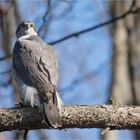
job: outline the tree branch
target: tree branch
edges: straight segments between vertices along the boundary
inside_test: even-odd
[[[62,108],[62,112],[60,114],[62,118],[62,127],[59,129],[70,128],[100,128],[119,129],[139,129],[140,127],[140,107],[133,106],[115,105],[75,105],[69,106],[71,105],[66,105]],[[48,129],[48,126],[44,124],[42,120],[42,116],[40,111],[36,109],[28,107],[24,108],[6,108],[0,109],[0,131],[14,130],[17,129],[21,130],[22,129],[28,130],[39,129]]]
[[[61,42],[71,38],[73,37],[77,37],[78,36],[86,33],[99,28],[103,27],[103,26],[111,24],[119,20],[123,19],[127,16],[129,15],[138,13],[140,11],[140,7],[136,7],[136,2],[137,1],[133,0],[131,5],[129,9],[124,13],[120,15],[108,20],[93,26],[83,30],[70,34],[55,41],[49,42],[50,45],[53,45]]]
[[[11,58],[11,55],[6,55],[8,56],[1,57],[0,60],[1,61]]]
[[[89,80],[91,78],[95,77],[99,74],[104,70],[106,69],[104,68],[109,68],[107,67],[111,65],[111,64],[110,60],[109,62],[105,62],[101,63],[99,67],[95,70],[93,70],[80,77],[76,78],[74,79],[76,80],[74,80],[68,85],[60,89],[57,90],[61,93],[62,92],[64,92],[69,91],[73,89],[78,85],[76,84],[79,84],[86,81],[88,79]]]
[[[12,72],[12,69],[7,70],[2,72],[0,72],[0,75],[4,74],[8,74],[8,73]]]
[[[49,22],[49,18],[51,18],[49,16],[51,9],[51,0],[48,0],[47,3],[47,7],[45,12],[42,18],[43,22],[39,29],[38,28],[38,33],[40,36],[41,33],[48,24],[47,21]],[[48,19],[45,18],[47,18],[48,16]]]

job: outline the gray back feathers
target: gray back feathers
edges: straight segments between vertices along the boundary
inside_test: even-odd
[[[23,41],[17,41],[14,48],[13,53],[14,53],[13,58],[14,66],[17,71],[21,76],[24,82],[25,83],[29,85],[37,87],[36,86],[36,84],[42,83],[47,84],[45,83],[50,83],[54,85],[57,85],[58,76],[57,69],[57,60],[56,56],[55,51],[53,48],[48,45],[47,45],[37,36],[32,36],[27,39]],[[17,60],[19,61],[16,61]]]

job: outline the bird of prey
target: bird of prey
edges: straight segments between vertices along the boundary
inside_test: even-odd
[[[14,77],[19,87],[20,91],[20,95],[23,105],[27,105],[41,109],[45,122],[51,127],[56,128],[61,127],[61,120],[59,114],[60,109],[61,111],[62,102],[58,94],[57,89],[58,74],[57,69],[57,60],[55,50],[51,46],[47,44],[40,38],[35,30],[35,27],[33,23],[29,21],[24,21],[19,24],[19,25],[16,32],[17,41],[16,42],[13,51],[13,69]]]

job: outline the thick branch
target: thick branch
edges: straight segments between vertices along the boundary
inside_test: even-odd
[[[139,129],[140,127],[140,107],[133,106],[113,105],[89,105],[91,106],[83,105],[74,105],[70,106],[66,105],[62,108],[61,117],[62,115],[62,124],[63,124],[61,129],[66,128],[100,128],[121,129]],[[0,109],[0,131],[12,130],[19,129],[27,129],[31,130],[35,129],[48,128],[48,126],[43,123],[42,118],[41,112],[40,112],[36,109],[35,109],[27,107],[25,108],[13,108],[5,109],[7,108]]]

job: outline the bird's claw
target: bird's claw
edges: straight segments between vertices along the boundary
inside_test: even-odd
[[[24,107],[25,105],[23,103],[19,102],[19,103],[14,105],[14,107]]]

